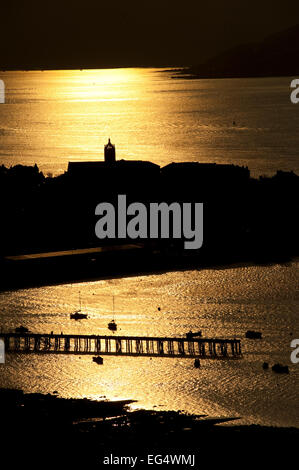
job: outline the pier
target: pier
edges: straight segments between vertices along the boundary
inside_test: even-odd
[[[96,355],[133,356],[168,357],[214,359],[236,359],[242,357],[241,348],[241,341],[237,339],[203,338],[165,337],[123,336],[112,335],[108,336],[89,335],[55,334],[15,333],[0,333],[0,337],[4,340],[6,353],[15,352],[15,353],[62,354],[72,354],[83,355],[87,354]]]

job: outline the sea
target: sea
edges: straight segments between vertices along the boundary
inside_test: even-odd
[[[299,336],[299,282],[298,259],[286,263],[267,265],[248,265],[170,272],[0,292],[0,327],[2,331],[10,331],[21,325],[36,333],[57,333],[108,334],[107,325],[114,315],[120,335],[184,336],[189,330],[201,330],[204,337],[241,338],[243,355],[241,360],[201,360],[201,369],[194,369],[193,359],[167,358],[104,357],[104,364],[99,366],[93,362],[91,356],[36,355],[6,354],[5,364],[0,364],[0,387],[20,388],[27,392],[53,393],[57,391],[59,396],[110,400],[125,399],[137,400],[130,407],[163,410],[177,410],[202,415],[240,418],[236,423],[299,427],[299,365],[291,362],[291,341]],[[36,163],[46,176],[66,172],[68,161],[103,160],[103,147],[109,137],[116,146],[117,159],[149,160],[162,166],[175,161],[193,161],[236,164],[249,167],[252,176],[273,175],[277,170],[294,171],[299,175],[299,108],[290,101],[290,78],[199,80],[173,77],[175,71],[168,69],[116,69],[108,70],[0,72],[0,78],[5,82],[5,104],[0,104],[0,163],[9,166],[19,164],[31,165]],[[88,314],[88,319],[73,321],[69,315],[79,307],[79,292],[82,302],[82,310]],[[289,374],[275,374],[270,367],[277,362],[289,366]],[[244,338],[247,330],[261,331],[263,339],[253,340]],[[269,362],[269,371],[262,368],[263,362]]]
[[[170,69],[142,69],[130,68],[106,70],[0,72],[0,77],[5,83],[5,104],[0,104],[0,164],[8,165],[23,164],[31,165],[36,163],[44,173],[56,175],[65,172],[69,161],[95,161],[103,159],[103,148],[109,137],[116,146],[116,155],[118,159],[148,160],[163,166],[176,161],[193,161],[219,163],[231,163],[249,167],[252,176],[271,175],[280,170],[299,172],[299,105],[291,103],[291,78],[265,78],[202,80],[182,79]]]

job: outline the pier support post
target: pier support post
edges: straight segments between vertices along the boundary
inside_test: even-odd
[[[167,344],[168,354],[173,355],[174,353],[174,347],[173,342],[172,340],[168,340]]]
[[[135,342],[136,353],[143,354],[143,344],[141,339],[136,339]]]
[[[184,340],[180,341],[178,341],[178,351],[180,355],[185,355],[184,342]]]
[[[68,337],[63,338],[65,339],[64,346],[64,350],[68,352],[70,349],[70,338]]]
[[[4,343],[5,341],[5,351],[9,351],[10,349],[10,338],[8,337],[6,337]]]
[[[101,352],[101,340],[102,339],[98,338],[96,340],[96,352],[99,352],[97,353]]]
[[[126,339],[126,352],[129,354],[133,353],[132,352],[132,340],[128,339]]]
[[[205,357],[205,343],[203,342],[198,342],[198,350],[199,354],[201,357]]]
[[[19,351],[20,347],[20,337],[15,337],[14,340],[14,349],[17,351]]]
[[[30,336],[26,336],[25,339],[25,349],[26,351],[30,351]]]
[[[159,355],[164,355],[164,344],[163,340],[158,340],[157,342],[157,346]]]
[[[111,352],[111,342],[109,338],[106,338],[105,341],[105,352],[107,353]]]
[[[116,342],[115,344],[116,348],[114,349],[116,349],[116,353],[120,353],[121,355],[122,351],[122,343],[121,339],[116,339],[115,342]]]
[[[194,346],[194,342],[192,342],[188,341],[188,351],[190,356],[194,356],[195,354]]]
[[[228,343],[225,342],[221,343],[221,353],[223,357],[226,357],[227,355],[227,344]]]
[[[34,339],[34,351],[39,351],[40,349],[40,338],[39,336],[35,336]]]

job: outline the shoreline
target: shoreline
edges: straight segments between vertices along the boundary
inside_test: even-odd
[[[126,65],[99,67],[92,66],[59,68],[47,67],[34,67],[26,69],[16,67],[14,68],[0,69],[0,73],[22,72],[26,73],[31,72],[57,72],[55,71],[64,72],[75,71],[80,72],[96,70],[98,71],[103,70],[134,69],[150,69],[159,70],[167,73],[171,72],[175,74],[172,78],[175,79],[211,80],[234,79],[283,78],[296,77],[298,74],[289,72],[286,74],[257,74],[259,73],[251,74],[245,74],[230,73],[226,74],[200,73],[193,72],[193,66],[187,65]]]
[[[141,249],[140,257],[131,259],[129,264],[119,262],[118,258],[119,252],[109,254],[110,258],[103,260],[99,255],[97,259],[90,260],[90,256],[80,259],[71,256],[68,264],[56,258],[53,266],[49,265],[46,259],[36,260],[32,262],[24,260],[15,261],[11,272],[3,271],[4,278],[0,279],[0,292],[12,291],[16,290],[85,282],[91,282],[140,276],[160,275],[170,272],[177,272],[211,270],[223,270],[257,266],[287,265],[298,262],[299,254],[273,257],[268,259],[252,260],[240,257],[230,260],[216,261],[201,260],[199,256],[188,256],[179,258],[167,256],[156,257],[150,253],[143,253]],[[124,256],[123,261],[129,261]],[[74,261],[77,265],[74,270]],[[59,277],[56,276],[59,271]]]
[[[58,458],[70,463],[100,464],[107,455],[138,455],[141,467],[141,457],[149,454],[193,454],[200,463],[208,463],[211,458],[225,468],[231,468],[231,458],[241,450],[253,462],[262,461],[275,463],[282,456],[284,464],[295,455],[299,434],[299,428],[279,428],[254,425],[249,426],[227,425],[233,418],[212,418],[202,415],[190,415],[173,411],[163,411],[145,410],[129,411],[127,407],[133,400],[99,402],[86,399],[64,399],[52,394],[45,395],[37,393],[25,394],[20,390],[0,389],[0,405],[2,417],[2,425],[5,430],[4,440],[9,445],[3,447],[5,454],[15,442],[19,449],[27,450],[29,445],[40,445],[39,450],[43,456],[50,452],[53,458],[59,447],[64,453]],[[17,457],[23,458],[21,451]],[[255,455],[258,450],[263,452]],[[217,447],[218,454],[214,455]],[[286,454],[284,446],[288,448]]]

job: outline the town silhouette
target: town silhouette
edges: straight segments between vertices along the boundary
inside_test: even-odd
[[[115,147],[110,140],[104,149],[104,159],[90,162],[81,161],[69,162],[66,173],[53,177],[45,177],[36,165],[32,167],[19,165],[8,168],[0,166],[0,186],[2,205],[1,258],[1,287],[30,285],[95,278],[106,276],[157,271],[167,269],[184,269],[244,262],[268,263],[275,261],[287,261],[297,253],[298,228],[296,222],[296,206],[298,198],[299,177],[292,172],[279,171],[272,177],[251,178],[249,168],[232,165],[203,163],[199,162],[172,163],[161,168],[156,164],[147,161],[117,160]],[[101,201],[116,205],[119,194],[126,195],[128,203],[138,201],[148,207],[150,203],[203,202],[203,246],[197,250],[184,250],[184,240],[171,237],[167,239],[137,238],[133,240],[128,237],[99,240],[95,233],[95,225],[98,219],[94,210]]]

